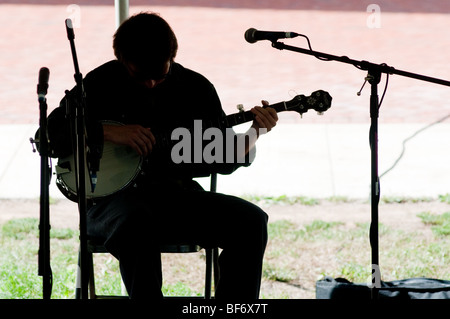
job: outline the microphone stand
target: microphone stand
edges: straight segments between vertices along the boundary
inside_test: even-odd
[[[39,245],[38,260],[38,275],[43,277],[43,299],[50,299],[52,288],[52,272],[50,264],[50,235],[49,206],[49,187],[51,176],[51,167],[49,164],[49,147],[47,135],[47,104],[45,96],[43,97],[39,97],[39,106],[40,112],[38,141],[30,139],[32,143],[39,142],[39,151],[41,159],[40,163],[41,165],[40,201]],[[41,84],[38,85],[38,92],[39,94]]]
[[[74,148],[75,164],[77,183],[78,204],[79,214],[80,240],[80,257],[81,279],[81,299],[88,299],[88,290],[89,274],[87,271],[87,228],[86,221],[87,207],[85,166],[86,168],[86,139],[85,120],[84,116],[85,112],[85,94],[83,84],[83,77],[79,70],[78,61],[74,41],[75,36],[74,34],[72,22],[69,18],[65,20],[67,34],[70,44],[74,64],[75,72],[74,76],[76,83],[75,111],[69,103],[69,112],[72,120],[75,113],[75,124],[76,144]]]
[[[367,79],[371,85],[370,108],[371,126],[369,136],[371,152],[371,223],[369,235],[371,247],[372,275],[371,298],[378,299],[378,292],[381,287],[381,273],[379,267],[379,249],[378,210],[378,205],[380,197],[380,187],[378,171],[378,123],[379,111],[378,86],[382,73],[399,75],[433,83],[450,86],[450,81],[430,77],[412,73],[396,69],[385,64],[376,64],[366,61],[359,61],[351,59],[345,56],[337,56],[307,49],[290,46],[276,40],[272,42],[272,47],[281,50],[287,50],[314,56],[320,60],[331,61],[338,61],[344,63],[351,64],[360,69],[368,71]]]

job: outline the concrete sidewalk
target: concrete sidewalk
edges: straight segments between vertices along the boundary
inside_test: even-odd
[[[373,14],[367,10],[370,1],[300,1],[283,1],[264,8],[258,1],[228,2],[234,4],[227,7],[201,6],[199,1],[157,1],[152,5],[138,0],[130,6],[130,14],[149,10],[157,12],[169,21],[179,40],[178,62],[207,76],[215,86],[227,114],[236,112],[235,105],[242,102],[247,109],[265,99],[274,103],[321,89],[329,92],[333,98],[332,106],[323,117],[306,114],[303,119],[283,112],[276,129],[259,140],[256,160],[251,167],[240,169],[230,176],[219,176],[218,190],[227,194],[296,195],[319,197],[340,196],[367,198],[370,192],[369,101],[370,90],[367,84],[360,97],[356,95],[367,73],[342,63],[320,61],[311,57],[273,49],[266,40],[252,45],[245,41],[243,36],[246,29],[295,31],[307,35],[317,51],[378,63],[385,62],[397,69],[448,80],[449,25],[448,4],[443,2],[397,1],[379,0],[381,24],[374,28],[368,22]],[[56,106],[66,90],[74,86],[73,66],[63,21],[70,17],[76,24],[76,44],[82,74],[113,58],[111,40],[115,30],[113,1],[81,1],[74,6],[65,1],[48,0],[34,6],[27,1],[0,5],[0,16],[4,26],[0,31],[0,39],[4,39],[0,56],[0,81],[3,85],[0,98],[0,198],[35,198],[39,196],[40,160],[38,153],[32,153],[29,138],[34,136],[38,124],[38,107],[36,97],[38,70],[44,65],[51,70],[48,99],[49,111]],[[379,169],[380,175],[391,166],[401,153],[404,140],[425,126],[450,113],[450,90],[445,87],[392,74],[380,114],[379,141]],[[381,179],[381,195],[386,196],[435,196],[450,192],[450,150],[448,141],[450,136],[450,119],[422,132],[406,144],[406,152],[396,167]],[[286,39],[287,44],[302,47],[307,46],[303,38]],[[52,180],[51,197],[62,197]],[[384,76],[378,88],[381,97],[385,81]]]
[[[371,169],[369,139],[369,124],[288,124],[280,123],[272,132],[259,138],[255,162],[249,168],[241,168],[229,176],[218,176],[218,191],[238,195],[255,195],[278,196],[282,195],[324,198],[332,196],[345,196],[351,198],[368,198],[370,194],[370,175]],[[406,151],[396,167],[381,179],[381,196],[435,197],[450,192],[450,149],[446,147],[450,134],[450,122],[435,125],[421,132],[406,143]],[[38,153],[33,153],[29,138],[34,136],[37,125],[22,124],[24,125],[0,125],[0,198],[38,198],[40,194],[40,158]],[[421,124],[379,124],[379,171],[380,175],[392,165],[402,152],[402,142],[427,125]],[[53,176],[50,191],[51,198],[64,198],[56,187]],[[206,185],[209,180],[201,180]]]

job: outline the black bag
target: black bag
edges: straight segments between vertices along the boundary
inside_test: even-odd
[[[426,278],[412,278],[387,282],[381,281],[381,287],[377,290],[378,294],[378,299],[389,299],[393,298],[398,299],[450,299],[450,281]],[[342,278],[332,278],[327,276],[323,279],[316,282],[316,299],[347,299],[370,300],[372,297],[372,289],[366,284],[356,284]]]

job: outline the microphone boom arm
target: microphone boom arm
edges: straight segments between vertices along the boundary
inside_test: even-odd
[[[391,74],[395,74],[416,79],[438,84],[448,86],[450,86],[450,81],[445,80],[422,75],[396,69],[392,67],[385,64],[375,64],[364,60],[360,61],[351,59],[346,56],[338,56],[320,52],[302,48],[287,45],[282,42],[272,42],[272,47],[281,50],[287,50],[314,56],[317,58],[321,58],[330,61],[336,61],[344,63],[351,64],[358,68],[362,70],[377,70],[382,73]]]

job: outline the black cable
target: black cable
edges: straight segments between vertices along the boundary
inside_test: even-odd
[[[392,166],[380,175],[380,179],[382,177],[392,170],[399,162],[403,156],[405,152],[406,148],[406,143],[410,140],[415,137],[422,132],[431,127],[444,121],[449,118],[450,118],[450,113],[442,118],[418,130],[410,136],[403,140],[402,145],[402,149],[401,153]]]
[[[378,106],[378,110],[380,108],[385,96],[387,90],[389,79],[389,73],[386,73],[386,78],[385,87],[381,98]],[[384,63],[382,64],[380,65],[387,65]]]
[[[311,44],[309,38],[305,35],[301,34],[297,35],[303,37],[307,40],[308,46],[310,51],[313,52]],[[314,55],[317,59],[325,61],[331,61],[331,59],[318,56]]]

